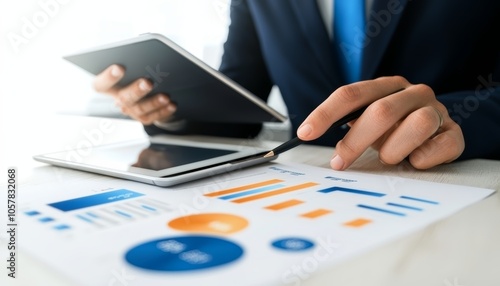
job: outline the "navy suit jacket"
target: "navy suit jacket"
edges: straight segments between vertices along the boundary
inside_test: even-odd
[[[401,75],[412,83],[425,83],[433,89],[441,102],[447,107],[451,117],[461,126],[465,138],[466,148],[460,159],[475,158],[485,158],[500,159],[500,46],[497,41],[500,34],[500,0],[375,0],[368,18],[362,68],[362,80],[391,75]],[[278,86],[288,109],[293,132],[314,108],[327,98],[334,90],[345,83],[336,59],[336,54],[315,0],[233,0],[231,4],[231,22],[220,69],[225,74],[258,96],[265,100],[274,84]],[[313,143],[332,146],[345,135],[346,130],[339,130],[322,137]],[[243,128],[222,128],[215,125],[209,132],[219,135],[217,130],[238,131],[238,137],[257,132],[256,126],[248,126],[247,131]]]

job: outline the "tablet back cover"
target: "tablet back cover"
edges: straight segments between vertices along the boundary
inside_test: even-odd
[[[113,44],[63,58],[96,75],[112,64],[122,65],[126,70],[124,78],[117,85],[126,86],[138,78],[143,77],[147,78],[153,83],[154,87],[150,94],[163,93],[168,94],[173,102],[177,104],[176,117],[195,121],[245,123],[272,122],[286,121],[286,117],[271,108],[263,101],[217,71],[211,68],[163,36],[155,34],[146,34],[134,39]]]

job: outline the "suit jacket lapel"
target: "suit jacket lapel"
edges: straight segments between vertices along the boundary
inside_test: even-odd
[[[307,40],[307,44],[312,49],[316,59],[315,63],[322,69],[324,74],[328,77],[328,81],[334,86],[337,86],[340,82],[340,77],[339,70],[335,65],[336,61],[335,61],[331,42],[322,17],[319,11],[316,1],[312,0],[290,0],[291,5],[294,12],[302,33]]]
[[[362,75],[362,79],[371,79],[374,75],[378,66],[379,66],[383,56],[402,15],[407,2],[412,0],[374,0],[373,7],[370,12],[367,23],[368,30],[366,34],[366,39],[370,41],[365,47],[363,52]]]

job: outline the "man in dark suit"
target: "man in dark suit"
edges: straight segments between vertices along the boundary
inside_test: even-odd
[[[261,98],[266,99],[273,85],[278,85],[287,106],[293,129],[301,139],[324,145],[336,146],[336,153],[330,162],[333,169],[344,170],[371,146],[378,150],[380,160],[388,164],[396,164],[407,158],[413,166],[423,169],[458,159],[481,158],[500,159],[500,46],[495,39],[500,31],[500,2],[495,0],[462,1],[444,0],[369,0],[363,24],[352,31],[355,42],[348,44],[335,37],[339,24],[330,29],[323,9],[329,0],[234,0],[231,4],[231,23],[220,70],[225,74]],[[255,136],[261,128],[257,125],[206,124],[202,122],[186,122],[181,126],[169,123],[177,108],[169,102],[168,95],[160,94],[145,101],[139,101],[153,87],[146,79],[140,79],[123,89],[112,88],[125,71],[117,65],[110,67],[96,78],[95,88],[116,98],[124,113],[142,122],[149,134],[161,132],[189,132],[229,136]],[[332,123],[349,113],[365,105],[370,105],[359,119],[350,123],[350,128],[322,135]],[[358,75],[354,81],[347,75],[342,62],[362,53]],[[338,20],[343,14],[331,14]],[[334,0],[335,5],[348,0]]]

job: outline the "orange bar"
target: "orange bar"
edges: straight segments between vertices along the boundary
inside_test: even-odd
[[[259,187],[273,184],[281,182],[283,182],[283,180],[276,179],[272,179],[272,180],[265,181],[257,183],[241,186],[229,189],[214,192],[206,194],[205,195],[205,196],[210,197],[214,197],[229,194],[238,192],[255,188]]]
[[[360,219],[355,219],[355,220],[344,223],[345,226],[357,227],[361,227],[365,225],[366,224],[371,223],[372,221],[368,219],[358,218]]]
[[[294,199],[290,200],[272,205],[265,207],[266,209],[273,210],[279,210],[297,205],[303,203],[303,201],[302,201]]]
[[[306,188],[318,185],[317,183],[310,182],[292,186],[283,188],[272,191],[259,194],[234,200],[231,202],[238,203],[242,203],[260,199],[277,195],[283,194],[289,192]]]
[[[325,209],[318,209],[307,213],[305,213],[301,215],[302,217],[311,218],[311,219],[315,218],[331,213],[332,211]]]

